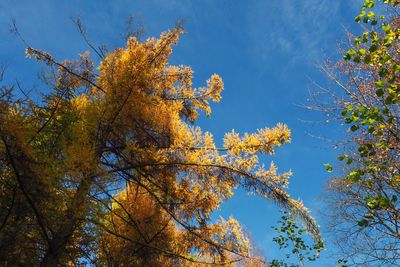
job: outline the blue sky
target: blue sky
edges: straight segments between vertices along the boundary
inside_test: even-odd
[[[202,86],[207,78],[216,72],[224,79],[225,87],[222,102],[214,106],[211,118],[200,118],[200,127],[213,133],[219,143],[224,133],[233,129],[238,132],[251,132],[264,127],[272,127],[279,122],[287,123],[292,131],[292,143],[277,150],[277,156],[265,158],[267,165],[272,158],[282,172],[292,170],[294,174],[290,184],[290,194],[303,200],[323,227],[324,223],[317,211],[321,206],[325,184],[329,176],[322,164],[328,162],[334,162],[339,152],[331,149],[334,142],[323,141],[310,135],[320,135],[336,140],[341,138],[342,129],[338,126],[304,122],[325,120],[321,114],[310,112],[298,105],[307,102],[309,89],[314,89],[309,77],[325,85],[330,85],[326,77],[319,72],[317,65],[327,57],[338,58],[337,49],[338,41],[345,39],[344,29],[358,30],[353,21],[361,1],[333,0],[192,0],[116,0],[112,1],[44,0],[1,0],[0,5],[0,63],[8,66],[6,78],[9,83],[17,79],[27,88],[35,84],[39,92],[43,86],[34,79],[39,68],[36,63],[25,58],[23,44],[9,32],[10,18],[15,18],[22,34],[34,47],[49,51],[59,60],[73,57],[88,49],[70,18],[79,15],[86,26],[90,37],[97,44],[105,43],[111,48],[125,45],[122,36],[126,19],[131,15],[139,19],[145,28],[145,36],[157,36],[161,32],[173,27],[177,20],[182,19],[187,32],[175,49],[171,63],[191,65],[195,73],[195,84]],[[273,235],[271,227],[279,216],[272,204],[253,196],[247,196],[239,192],[236,196],[222,207],[221,215],[228,216],[232,214],[244,224],[257,245],[270,259],[279,253],[271,242]],[[314,266],[333,266],[333,262],[325,252],[320,262]]]

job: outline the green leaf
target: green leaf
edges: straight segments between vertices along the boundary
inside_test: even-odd
[[[371,134],[375,131],[375,127],[373,126],[369,126],[368,129],[368,133],[372,133]]]
[[[375,52],[377,50],[378,46],[376,44],[372,44],[369,49],[370,52]]]
[[[349,173],[346,178],[349,181],[354,182],[358,182],[360,180],[361,176],[360,172],[358,171],[353,171]]]
[[[354,121],[353,120],[351,117],[349,117],[345,119],[345,123],[348,124]]]
[[[393,97],[389,95],[385,100],[385,104],[389,105],[393,103]]]
[[[369,11],[367,15],[369,18],[375,18],[376,15],[375,14],[373,11]]]
[[[368,1],[364,1],[366,2],[365,6],[367,7],[365,8],[370,8],[374,7],[375,3],[374,1],[366,0]]]
[[[356,131],[360,128],[359,125],[352,125],[350,129],[351,129],[351,131],[355,132]]]
[[[383,89],[380,89],[376,90],[376,94],[379,98],[380,97],[384,95],[384,90]]]
[[[368,221],[365,219],[358,221],[358,226],[363,227],[367,227],[368,225]]]
[[[328,172],[332,172],[333,170],[333,168],[330,164],[326,163],[322,165],[326,167],[326,171]]]
[[[379,73],[380,78],[381,77],[385,77],[388,73],[388,70],[385,68],[381,68],[378,73]]]
[[[383,24],[382,26],[382,30],[386,32],[390,30],[391,28],[389,24]]]
[[[353,49],[349,49],[351,50],[348,50],[347,54],[352,55],[356,54],[356,51]]]

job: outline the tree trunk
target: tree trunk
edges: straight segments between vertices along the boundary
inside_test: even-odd
[[[90,190],[93,179],[93,176],[91,176],[86,179],[82,180],[76,191],[73,201],[67,212],[64,220],[61,224],[57,232],[55,232],[54,236],[51,240],[47,251],[45,256],[40,264],[41,267],[55,267],[64,253],[67,245],[76,227],[84,209],[87,196]]]

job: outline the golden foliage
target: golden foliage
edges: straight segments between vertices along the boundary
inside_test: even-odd
[[[173,66],[168,63],[173,45],[177,43],[181,30],[175,29],[161,35],[159,39],[151,38],[142,43],[132,36],[125,47],[116,49],[105,56],[96,71],[86,52],[76,61],[56,62],[50,54],[31,48],[27,48],[27,55],[43,61],[57,71],[53,92],[45,97],[45,108],[31,101],[18,105],[3,101],[4,110],[0,114],[1,155],[4,160],[2,169],[18,188],[18,194],[29,201],[27,215],[33,222],[32,231],[40,237],[26,242],[39,249],[35,260],[46,266],[62,263],[89,261],[98,265],[123,266],[196,266],[211,264],[234,264],[238,262],[261,262],[256,259],[252,261],[250,244],[239,223],[233,218],[212,221],[211,216],[225,200],[233,196],[235,189],[239,187],[273,201],[302,218],[315,238],[319,238],[318,228],[304,206],[291,198],[285,190],[290,172],[279,174],[273,162],[268,169],[259,163],[259,154],[273,155],[275,148],[290,141],[290,130],[283,124],[241,136],[233,131],[225,135],[222,148],[216,147],[211,133],[203,131],[194,125],[200,111],[211,114],[210,102],[220,102],[224,83],[218,75],[213,74],[204,87],[194,88],[192,82],[193,71],[188,66]],[[11,228],[18,215],[13,213],[6,224]]]

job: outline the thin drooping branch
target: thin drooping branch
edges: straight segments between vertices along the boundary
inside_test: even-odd
[[[98,56],[99,58],[103,60],[105,57],[106,56],[102,50],[95,47],[88,37],[86,29],[79,16],[75,18],[77,19],[72,19],[72,20],[77,27],[85,42]]]

